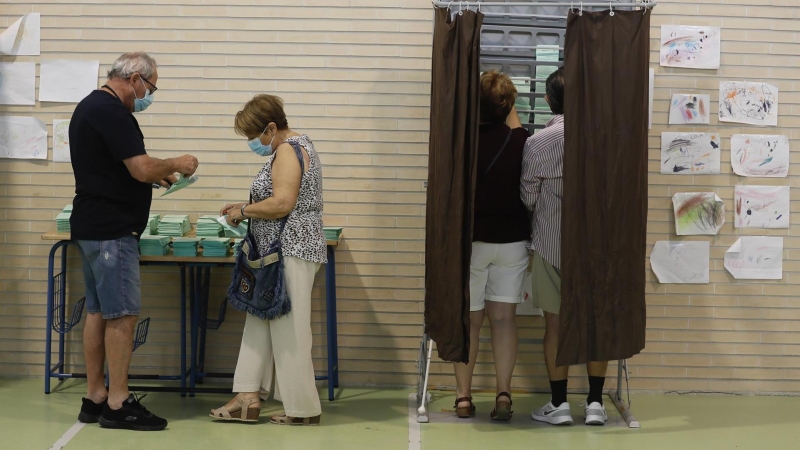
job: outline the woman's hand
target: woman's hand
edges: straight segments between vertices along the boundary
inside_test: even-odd
[[[247,203],[236,203],[234,204],[229,204],[220,210],[220,216],[224,216],[229,214],[229,210],[230,211],[235,209],[238,213],[242,206],[247,205]]]
[[[227,210],[226,220],[228,224],[236,228],[245,218],[242,216],[241,211],[242,206],[246,205],[245,203],[241,203],[235,206],[239,206],[238,207]]]

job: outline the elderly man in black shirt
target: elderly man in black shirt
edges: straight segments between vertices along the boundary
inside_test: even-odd
[[[108,73],[108,81],[101,89],[94,91],[78,104],[72,116],[69,132],[71,157],[76,186],[71,223],[72,237],[78,248],[83,264],[88,314],[83,336],[89,394],[83,400],[79,420],[85,423],[100,423],[101,427],[151,431],[165,429],[167,421],[147,411],[128,390],[128,371],[132,350],[133,327],[140,312],[141,295],[139,265],[138,239],[146,227],[152,198],[152,184],[157,183],[166,187],[176,181],[175,173],[188,176],[194,173],[198,165],[197,159],[189,155],[164,160],[150,157],[145,150],[144,138],[133,112],[143,111],[152,103],[158,77],[156,61],[144,52],[124,54],[117,59]],[[104,363],[107,354],[111,387],[107,391],[104,382]]]

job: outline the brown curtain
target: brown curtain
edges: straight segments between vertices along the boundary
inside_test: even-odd
[[[650,12],[635,11],[585,12],[581,15],[572,12],[568,15],[565,49],[565,149],[563,179],[564,189],[562,220],[562,299],[557,364],[562,366],[595,361],[606,361],[628,358],[640,352],[645,346],[645,249],[647,202],[647,165],[648,85]]]
[[[479,36],[483,15],[469,10],[451,20],[448,8],[435,9],[435,18],[433,42],[428,185],[426,212],[426,243],[425,320],[426,332],[436,342],[439,356],[446,361],[467,362],[469,347],[469,283],[478,137],[479,95]]]

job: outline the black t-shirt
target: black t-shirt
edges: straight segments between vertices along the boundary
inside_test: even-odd
[[[473,241],[492,243],[509,243],[530,240],[530,227],[526,208],[521,199],[520,186],[524,146],[529,135],[525,128],[510,129],[506,124],[481,124],[479,130],[479,140]],[[500,156],[487,174],[486,170],[502,146],[510,131],[511,138]]]
[[[133,234],[141,235],[146,227],[152,198],[152,185],[138,181],[132,177],[123,160],[136,156],[146,154],[143,136],[137,121],[117,97],[102,90],[95,90],[81,101],[74,111],[69,128],[70,151],[75,180],[76,192],[70,221],[72,238],[83,240],[113,240]]]

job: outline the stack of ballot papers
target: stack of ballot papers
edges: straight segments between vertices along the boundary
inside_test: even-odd
[[[183,235],[191,230],[191,225],[189,221],[188,215],[165,215],[158,224],[158,231],[159,235],[177,237],[182,237]]]
[[[148,220],[147,226],[142,234],[143,236],[148,235],[158,235],[158,223],[160,220],[160,214],[150,214]]]
[[[202,257],[225,257],[229,256],[231,247],[230,246],[231,238],[226,238],[215,237],[213,238],[206,238],[201,241],[200,245],[202,246],[203,250]]]
[[[221,237],[226,236],[222,225],[218,222],[216,217],[212,216],[202,216],[198,218],[196,230],[196,237]]]
[[[188,257],[197,256],[198,250],[198,244],[201,240],[198,238],[174,238],[172,243],[173,249],[173,256]]]
[[[163,256],[167,254],[169,249],[170,238],[165,236],[158,236],[144,235],[140,237],[139,246],[141,255],[146,256]]]
[[[56,218],[57,232],[60,233],[71,233],[70,224],[70,218],[72,210],[72,205],[70,204],[64,207],[61,213],[58,214]]]
[[[238,256],[239,251],[241,242],[244,240],[242,239],[234,239],[233,242],[233,249],[234,257]]]

